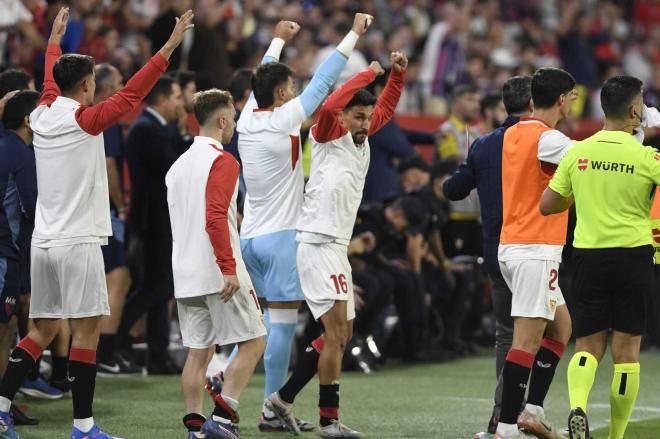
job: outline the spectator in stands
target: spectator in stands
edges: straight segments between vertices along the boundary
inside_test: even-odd
[[[172,77],[161,77],[145,100],[148,106],[129,131],[126,143],[126,154],[132,184],[131,199],[132,210],[130,220],[132,235],[131,251],[143,272],[132,277],[138,282],[132,295],[127,299],[118,333],[126,348],[129,330],[146,312],[147,318],[146,332],[148,348],[148,371],[152,374],[177,374],[181,371],[168,354],[170,328],[168,304],[173,297],[173,283],[171,259],[172,241],[166,195],[165,176],[168,170],[185,148],[180,139],[172,134],[166,125],[177,121],[183,102],[181,88]]]
[[[483,97],[480,104],[480,111],[482,119],[482,132],[489,133],[502,126],[507,117],[507,113],[501,95],[497,94],[490,94]]]
[[[233,76],[229,86],[229,90],[232,96],[236,113],[236,120],[238,120],[243,109],[249,98],[251,91],[251,81],[253,74],[252,69],[244,68],[238,70]],[[231,141],[228,145],[223,145],[224,149],[231,153],[236,158],[240,165],[241,161],[237,146],[238,138],[238,133],[235,131]]]
[[[345,36],[351,29],[351,21],[347,15],[339,14],[333,22],[322,27],[321,33],[321,37],[326,46],[317,52],[313,64],[313,71],[316,71],[321,64],[335,49]],[[354,49],[339,77],[335,86],[339,86],[347,80],[368,67],[367,61],[364,55],[358,50]]]
[[[193,111],[193,95],[197,92],[196,77],[195,73],[190,71],[178,71],[176,74],[176,79],[182,91],[183,105],[180,109],[177,127],[179,135],[188,141],[192,142],[192,137],[199,133],[199,125]]]
[[[400,164],[398,168],[402,188],[404,193],[408,193],[425,185],[428,185],[430,181],[431,166],[420,155],[413,155],[403,160]]]

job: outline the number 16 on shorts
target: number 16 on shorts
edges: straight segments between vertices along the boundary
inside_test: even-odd
[[[337,294],[348,294],[349,290],[348,284],[346,280],[346,275],[342,273],[340,274],[334,274],[330,276],[331,280],[333,281],[335,288]]]

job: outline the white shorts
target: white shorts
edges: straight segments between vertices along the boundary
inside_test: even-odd
[[[550,260],[539,260],[531,259],[527,260],[499,261],[502,275],[512,293],[511,317],[543,318],[547,320],[554,320],[555,312],[557,307],[565,304],[564,300],[558,281],[559,262]]]
[[[32,286],[29,318],[81,318],[104,315],[110,315],[103,258],[100,243],[81,243],[70,245],[45,248],[31,246],[31,280]]]
[[[225,304],[218,293],[194,297],[177,299],[180,327],[184,346],[196,349],[204,349],[216,344],[223,345],[237,343],[257,338],[266,335],[266,329],[263,321],[263,317],[255,292],[249,288],[242,288]]]
[[[347,255],[347,246],[335,243],[312,244],[300,242],[297,251],[297,266],[304,297],[316,321],[334,306],[335,301],[347,301],[347,321],[353,320],[355,316],[354,292],[351,267]]]

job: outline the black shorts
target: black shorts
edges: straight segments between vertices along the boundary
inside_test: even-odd
[[[30,263],[31,265],[30,254],[30,245],[28,241],[27,245],[22,246],[19,251],[20,275],[20,294],[27,294],[31,292]]]
[[[105,266],[105,273],[107,274],[120,267],[127,266],[127,259],[123,243],[119,241],[111,236],[112,237],[108,237],[108,244],[101,247]]]
[[[20,266],[18,260],[12,258],[0,257],[0,323],[4,324],[8,323],[12,316],[16,315],[18,308],[21,283],[20,280]]]
[[[654,285],[653,250],[651,246],[632,248],[598,249],[575,249],[573,255],[574,272],[572,309],[570,309],[573,325],[573,335],[578,338],[588,336],[604,330],[610,329],[630,334],[641,335],[646,332],[647,304]]]

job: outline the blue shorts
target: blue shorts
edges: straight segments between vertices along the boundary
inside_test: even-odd
[[[296,230],[287,230],[264,235],[248,239],[241,239],[241,249],[243,258],[250,275],[258,296],[270,302],[282,302],[303,301],[304,297],[300,284],[296,263],[296,256],[298,243],[295,239]]]
[[[0,257],[0,323],[7,324],[12,316],[16,315],[18,307],[21,283],[20,277],[20,266],[18,261],[12,258]]]
[[[101,247],[102,251],[106,274],[111,272],[117,268],[128,265],[124,245],[124,238],[125,226],[112,211],[111,213],[111,220],[113,235],[114,236],[108,237],[108,244]]]

